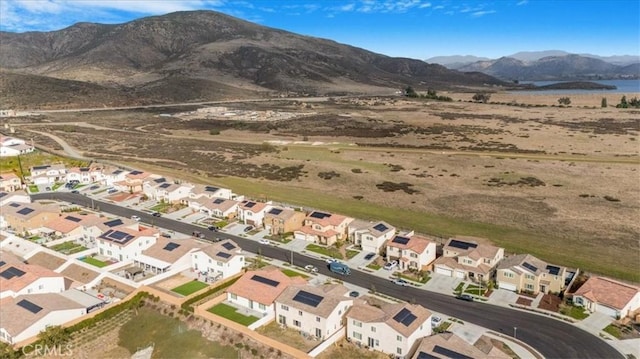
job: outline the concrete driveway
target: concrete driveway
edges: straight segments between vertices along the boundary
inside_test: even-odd
[[[509,306],[511,304],[515,304],[519,296],[517,293],[508,290],[502,289],[495,289],[489,298],[489,302],[493,304]]]
[[[459,279],[438,274],[432,274],[430,279],[423,287],[424,289],[449,295],[453,293],[455,289],[462,280]]]

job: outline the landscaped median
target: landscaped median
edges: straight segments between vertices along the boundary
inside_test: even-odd
[[[237,308],[231,306],[224,303],[220,303],[208,309],[207,311],[237,323],[246,326],[248,326],[257,321],[259,318],[252,316],[246,316],[242,314],[237,312]]]

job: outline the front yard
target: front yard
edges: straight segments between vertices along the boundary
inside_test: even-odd
[[[559,311],[561,315],[562,314],[571,317],[578,320],[582,320],[588,317],[589,313],[582,307],[564,304],[562,304]]]
[[[246,316],[237,312],[237,308],[223,303],[221,303],[207,310],[212,313],[230,320],[245,326],[249,326],[260,318],[253,316]]]
[[[208,287],[208,284],[195,280],[193,280],[170,290],[174,292],[180,294],[184,296],[187,296],[200,290],[204,288]]]
[[[344,256],[341,254],[339,249],[333,246],[329,247],[322,246],[314,244],[308,244],[305,249],[328,257],[339,259],[344,259]]]
[[[307,279],[310,277],[307,275],[294,270],[288,269],[287,270],[286,268],[281,270],[283,273],[289,277],[292,277],[299,276],[305,279]]]

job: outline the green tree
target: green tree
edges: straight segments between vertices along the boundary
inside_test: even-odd
[[[558,103],[561,105],[563,105],[567,106],[571,104],[571,101],[569,97],[562,97],[558,99]]]
[[[60,326],[49,326],[38,334],[38,338],[43,345],[50,347],[61,346],[67,343],[71,338],[70,334],[67,329]]]
[[[486,103],[490,100],[491,94],[487,93],[477,93],[472,97],[473,101],[477,102]]]
[[[405,90],[405,96],[410,97],[418,97],[418,95],[414,89],[410,86],[408,86]]]
[[[626,98],[627,97],[623,95],[620,102],[616,107],[619,108],[628,108],[628,103]]]
[[[20,351],[16,351],[12,345],[4,342],[0,342],[0,358],[12,359],[16,359],[21,357],[21,355]]]
[[[601,107],[604,108],[608,107],[607,102],[607,100],[604,96],[601,101]]]

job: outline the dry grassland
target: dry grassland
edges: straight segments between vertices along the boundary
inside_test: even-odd
[[[398,98],[338,99],[322,103],[281,102],[234,105],[238,109],[315,113],[304,117],[268,122],[236,121],[232,118],[206,119],[157,116],[161,113],[176,113],[185,109],[157,109],[152,112],[139,111],[84,114],[49,115],[38,123],[28,122],[16,127],[39,141],[39,137],[28,129],[54,133],[88,156],[130,163],[183,178],[225,185],[254,197],[279,200],[369,218],[383,218],[398,226],[442,236],[461,235],[484,236],[514,252],[528,252],[549,261],[640,282],[638,263],[640,251],[639,110],[599,108],[601,97],[606,96],[610,105],[618,102],[621,94],[571,95],[573,107],[555,108],[558,96],[494,94],[491,101],[539,105],[527,107],[463,102],[473,94],[448,94],[456,101],[448,103]]]

